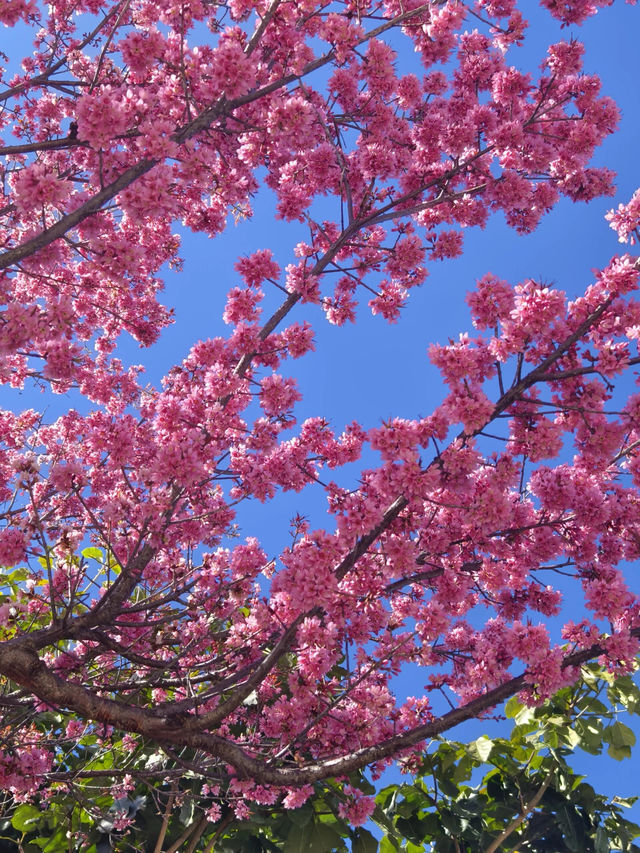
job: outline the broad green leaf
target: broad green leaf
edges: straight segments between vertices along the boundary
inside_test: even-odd
[[[636,736],[632,729],[619,721],[616,721],[604,730],[603,737],[606,742],[617,748],[634,746],[636,742]]]
[[[612,802],[616,804],[616,805],[620,805],[626,808],[630,808],[638,801],[638,796],[626,797],[622,797],[614,796]]]
[[[459,834],[462,828],[462,821],[453,812],[448,809],[440,809],[440,817],[442,824],[449,833],[453,836],[455,836]]]
[[[25,580],[29,578],[31,574],[28,569],[24,567],[20,567],[15,569],[8,574],[3,577],[10,582],[17,583]]]
[[[378,849],[378,842],[374,836],[366,829],[361,828],[356,831],[356,833],[352,843],[352,853],[377,853]]]
[[[422,829],[421,822],[417,817],[413,816],[412,818],[399,818],[396,822],[396,827],[404,838],[417,842],[421,840],[424,834]]]
[[[378,853],[398,853],[400,847],[398,843],[392,838],[385,836],[380,841],[378,849]]]
[[[594,840],[594,847],[595,853],[610,853],[610,846],[608,836],[606,830],[600,826],[596,832]]]
[[[433,812],[420,819],[420,826],[424,841],[430,840],[442,833],[442,828],[440,823],[439,815]]]
[[[458,793],[458,787],[451,782],[449,778],[442,776],[441,775],[438,779],[439,786],[442,793],[449,797],[455,798]]]
[[[303,825],[294,825],[290,831],[283,848],[283,853],[330,853],[341,840],[340,836],[329,826],[325,824],[317,824],[310,821]]]
[[[377,792],[375,786],[363,775],[354,774],[350,779],[350,783],[352,786],[357,788],[367,795],[373,795]]]
[[[87,559],[91,559],[96,560],[100,562],[104,562],[104,553],[101,549],[94,547],[88,547],[83,549],[81,553],[83,557]]]
[[[607,715],[609,712],[609,708],[601,701],[595,697],[587,696],[582,699],[579,703],[579,707],[597,714],[602,714]]]
[[[68,841],[66,837],[66,831],[60,828],[53,836],[46,839],[42,838],[34,839],[34,843],[37,843],[42,852],[43,853],[59,853],[68,849]]]
[[[308,823],[304,826],[293,826],[287,838],[283,849],[283,853],[309,853],[309,849],[311,844],[314,828],[313,824]]]
[[[481,736],[473,742],[477,754],[482,762],[486,762],[492,752],[493,746],[492,740],[486,736]]]
[[[524,706],[519,700],[516,696],[512,696],[507,702],[505,706],[505,713],[507,718],[511,719],[517,716],[522,710]]]
[[[461,817],[472,818],[485,812],[487,807],[488,800],[486,796],[476,793],[472,793],[452,805],[452,809]],[[424,818],[422,822],[424,823]]]
[[[392,831],[393,825],[392,820],[393,812],[389,810],[389,814],[385,809],[384,811],[377,805],[371,819],[379,826],[388,831]],[[321,817],[318,819],[322,820],[325,818]]]
[[[524,725],[532,721],[535,717],[535,709],[524,706],[519,710],[515,716],[515,720],[518,725]]]
[[[297,826],[306,826],[311,820],[313,816],[313,806],[308,802],[299,808],[289,811],[287,816],[291,822]]]
[[[559,728],[558,733],[560,741],[568,746],[573,750],[581,744],[581,739],[578,733],[572,728],[568,726]]]
[[[618,762],[631,757],[631,748],[627,746],[621,746],[617,747],[612,744],[610,744],[607,749],[607,754]]]
[[[379,792],[376,797],[376,802],[379,807],[385,810],[391,802],[397,790],[397,787],[393,785],[386,787]]]
[[[313,840],[308,853],[329,853],[337,846],[343,843],[343,840],[339,833],[331,825],[317,823],[311,826]],[[368,849],[363,849],[360,853],[369,853]]]
[[[37,822],[43,817],[43,813],[36,807],[30,804],[24,804],[18,807],[11,820],[12,826],[19,831],[24,832],[34,829]]]
[[[584,847],[582,843],[584,834],[581,827],[579,817],[575,810],[570,806],[561,806],[556,812],[558,824],[562,827],[565,842],[568,848],[573,853],[584,853]]]

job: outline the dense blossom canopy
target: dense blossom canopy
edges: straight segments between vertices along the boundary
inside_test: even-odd
[[[639,266],[629,253],[612,258],[577,300],[531,279],[512,285],[487,273],[467,297],[475,329],[428,351],[448,388],[442,404],[426,418],[349,426],[338,435],[323,417],[295,421],[300,393],[287,365],[314,348],[313,329],[295,316],[300,302],[317,306],[318,323],[349,324],[363,295],[371,311],[393,322],[432,262],[460,254],[465,231],[500,211],[516,232],[529,233],[562,196],[581,202],[612,193],[613,172],[589,165],[595,149],[616,128],[618,109],[581,65],[583,49],[575,40],[550,45],[537,76],[512,66],[511,49],[526,38],[526,23],[514,0],[341,0],[323,5],[312,0],[51,0],[46,13],[35,0],[3,0],[0,23],[33,27],[35,52],[1,79],[0,380],[16,390],[31,382],[80,402],[55,421],[32,409],[0,411],[1,708],[0,787],[23,799],[65,782],[69,755],[81,744],[118,744],[131,755],[124,790],[141,767],[150,775],[149,743],[165,751],[187,748],[210,793],[265,802],[301,806],[315,781],[371,765],[376,773],[398,754],[408,761],[426,739],[518,692],[535,703],[576,678],[580,662],[598,655],[613,669],[624,670],[638,650],[640,603],[627,587],[619,564],[640,557],[640,393],[613,407],[614,381],[640,361]],[[172,317],[159,300],[162,265],[180,264],[176,223],[214,237],[235,217],[246,217],[261,185],[276,194],[278,216],[308,228],[283,269],[264,245],[239,258],[224,314],[230,335],[198,342],[156,389],[118,356],[121,335],[151,346]],[[299,517],[291,544],[281,554],[266,554],[248,529],[234,536],[237,504],[269,501],[281,490],[301,491],[310,484],[326,493],[328,512],[323,530]],[[430,690],[452,689],[461,706],[439,717],[428,693],[396,699],[391,680],[406,663],[421,667]],[[584,595],[584,619],[552,638],[544,620],[562,609],[555,571]],[[612,0],[543,0],[542,6],[565,23],[580,23]],[[639,194],[608,217],[624,243],[638,238]],[[354,824],[366,821],[372,805],[354,789],[344,811]],[[378,458],[347,486],[334,470],[359,460]]]

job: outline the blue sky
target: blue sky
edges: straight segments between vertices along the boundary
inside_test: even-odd
[[[638,9],[617,0],[612,8],[603,10],[583,26],[562,29],[545,11],[531,9],[532,29],[525,47],[512,55],[514,64],[536,69],[548,43],[573,36],[586,44],[585,69],[601,75],[604,93],[613,96],[622,111],[620,130],[599,149],[594,162],[617,170],[617,197],[597,200],[587,205],[562,201],[531,236],[517,236],[498,216],[483,230],[468,231],[462,258],[432,265],[427,283],[414,291],[398,323],[391,326],[362,307],[356,326],[330,327],[319,310],[301,307],[293,319],[309,318],[316,329],[316,352],[282,370],[297,375],[304,398],[298,410],[299,419],[317,414],[328,418],[337,430],[355,419],[368,428],[391,416],[414,417],[428,414],[444,396],[438,372],[429,365],[425,352],[432,341],[444,341],[471,327],[464,296],[478,278],[489,271],[514,283],[528,277],[549,282],[573,295],[579,293],[592,281],[592,269],[604,266],[620,248],[615,235],[603,218],[607,210],[629,198],[640,182],[636,145],[640,137]],[[166,274],[165,302],[175,308],[175,323],[151,350],[141,351],[126,341],[123,347],[125,359],[146,364],[148,380],[156,384],[167,369],[182,359],[195,341],[228,332],[221,319],[226,293],[238,281],[233,266],[237,257],[259,248],[271,248],[282,266],[292,261],[292,246],[307,234],[303,226],[277,221],[273,199],[265,190],[255,200],[253,219],[229,225],[227,232],[214,240],[185,233],[183,245],[184,272]],[[301,495],[287,495],[269,505],[253,503],[239,513],[242,535],[257,535],[271,556],[288,544],[288,518],[298,512],[309,515],[314,526],[324,525],[324,499],[310,488]],[[623,796],[638,793],[634,778],[637,758],[620,767],[611,760],[577,756],[574,764],[596,777],[598,790]],[[30,391],[19,395],[3,393],[1,400],[4,406],[42,408],[44,399]],[[496,728],[482,721],[453,731],[454,738],[473,737]],[[399,685],[399,690],[416,694],[421,687],[408,676]],[[52,413],[71,404],[70,397],[52,401]],[[400,55],[399,62],[409,66],[414,57]]]

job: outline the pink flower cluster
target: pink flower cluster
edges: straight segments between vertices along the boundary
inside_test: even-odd
[[[640,190],[637,190],[627,204],[620,204],[617,209],[609,212],[606,217],[611,226],[618,234],[620,242],[629,242],[633,244],[640,241]]]

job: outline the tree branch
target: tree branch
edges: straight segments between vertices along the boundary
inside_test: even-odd
[[[484,853],[496,853],[503,841],[511,835],[524,821],[531,812],[537,807],[549,785],[555,773],[555,768],[551,768],[540,787],[536,793],[529,802],[525,804],[519,816],[513,820],[497,838],[492,841],[486,849]]]

